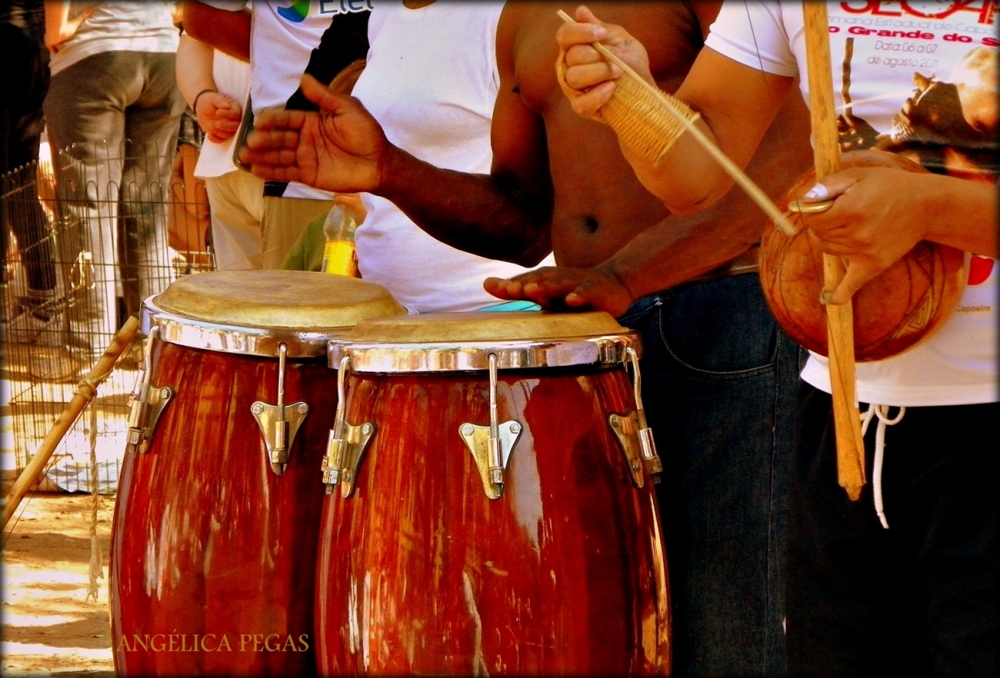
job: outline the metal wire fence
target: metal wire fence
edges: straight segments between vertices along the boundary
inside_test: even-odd
[[[4,239],[0,340],[3,353],[1,378],[8,381],[14,444],[13,460],[4,460],[4,472],[20,472],[71,397],[80,378],[93,366],[129,315],[138,312],[143,299],[166,288],[176,277],[213,269],[207,196],[192,174],[196,151],[187,145],[167,153],[127,142],[117,149],[104,146],[64,149],[45,159],[16,169],[3,176],[0,203]],[[126,352],[90,407],[94,410],[81,417],[54,454],[41,489],[89,491],[91,478],[90,439],[96,433],[98,484],[103,493],[114,493],[124,450],[128,401],[141,360],[141,345]]]

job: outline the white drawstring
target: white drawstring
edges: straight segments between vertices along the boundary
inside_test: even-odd
[[[882,525],[885,529],[889,527],[884,512],[881,483],[886,427],[890,425],[895,425],[901,421],[906,411],[906,407],[899,407],[899,412],[894,419],[889,419],[890,406],[871,404],[868,410],[862,414],[862,437],[866,434],[868,426],[873,417],[877,415],[879,422],[876,429],[875,452],[873,467],[873,490],[875,509]]]

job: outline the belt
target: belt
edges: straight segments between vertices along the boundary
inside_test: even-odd
[[[725,278],[737,275],[757,272],[760,244],[756,243],[728,263],[692,279],[687,282],[701,282]]]

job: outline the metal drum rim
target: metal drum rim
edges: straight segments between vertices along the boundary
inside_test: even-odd
[[[334,337],[346,333],[352,326],[318,329],[314,328],[275,328],[214,322],[190,317],[164,310],[155,304],[156,294],[144,300],[140,321],[141,331],[148,336],[153,326],[157,326],[159,338],[165,342],[191,348],[225,353],[277,358],[279,354],[279,345],[285,344],[288,358],[320,358],[327,353],[329,340]]]
[[[631,348],[637,356],[641,356],[641,343],[637,333],[628,330],[619,334],[584,337],[571,337],[555,340],[534,340],[530,339],[492,342],[484,341],[436,343],[429,342],[392,344],[385,342],[355,342],[333,338],[329,341],[328,365],[337,370],[343,357],[350,357],[350,371],[362,373],[458,372],[490,370],[490,354],[497,357],[497,369],[510,370],[550,368],[594,365],[607,366],[620,364],[628,360],[627,349]]]

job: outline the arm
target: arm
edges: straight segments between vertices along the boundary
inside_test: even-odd
[[[605,311],[615,316],[622,314],[635,299],[691,280],[731,261],[760,239],[766,218],[739,187],[734,187],[717,203],[705,211],[689,216],[671,215],[640,232],[604,262],[590,268],[544,268],[522,274],[509,280],[489,279],[485,285],[488,292],[505,299],[529,299],[547,307],[586,307]],[[767,132],[747,171],[765,193],[772,196],[782,195],[812,164],[808,110],[796,91],[790,91],[774,123]]]
[[[670,217],[642,231],[613,256],[604,262],[591,268],[547,267],[524,273],[508,280],[489,278],[484,285],[488,292],[500,298],[514,300],[528,299],[546,308],[588,308],[605,311],[616,317],[624,314],[635,299],[688,281],[730,261],[748,249],[760,236],[759,224],[746,224],[737,230],[721,219],[703,219],[699,216],[695,219]]]
[[[178,86],[187,103],[193,109],[199,125],[204,130],[209,142],[220,143],[232,137],[238,129],[242,111],[242,104],[226,94],[205,90],[214,90],[216,86],[213,75],[214,49],[207,44],[195,39],[187,34],[182,34],[178,48],[176,63],[176,74]]]
[[[245,9],[236,11],[224,10],[209,6],[195,0],[186,0],[184,4],[184,26],[186,33],[192,37],[247,63],[250,59],[250,43],[251,15],[249,10]]]
[[[527,238],[515,238],[531,220],[532,210],[549,218],[549,203],[505,187],[503,180],[437,168],[390,144],[378,123],[357,99],[332,93],[308,74],[302,78],[301,88],[306,97],[318,105],[320,112],[290,110],[268,111],[257,118],[255,129],[241,153],[241,160],[251,166],[253,173],[267,180],[295,181],[333,192],[369,192],[392,201],[427,232],[446,243],[478,255],[519,263],[537,263],[549,249],[547,239],[539,246],[539,234],[532,232]]]
[[[87,7],[74,17],[69,18],[70,4],[69,0],[49,1],[44,3],[45,23],[45,45],[54,53],[58,52],[64,42],[73,37],[82,23],[88,19],[94,12],[94,7]]]
[[[843,257],[848,262],[845,276],[829,303],[845,303],[864,283],[873,278],[907,253],[921,240],[927,240],[995,259],[1000,257],[998,249],[998,198],[996,185],[941,175],[909,172],[890,168],[851,168],[825,178],[805,196],[805,201],[821,201],[835,197],[834,205],[825,212],[810,216],[809,227],[819,238],[824,251]]]
[[[553,193],[549,167],[544,121],[526,107],[517,89],[514,74],[514,37],[522,19],[518,17],[516,8],[508,7],[502,12],[497,31],[496,55],[500,81],[491,124],[492,167],[490,175],[474,175],[436,170],[432,181],[429,175],[423,188],[419,182],[387,187],[384,195],[400,207],[411,219],[432,236],[458,249],[489,258],[504,260],[526,266],[534,266],[551,251],[550,228],[552,215]]]
[[[701,52],[676,95],[702,116],[695,126],[741,168],[746,166],[775,115],[792,82],[791,78],[761,73],[705,48]],[[580,7],[575,18],[579,23],[560,26],[556,38],[566,53],[566,92],[575,111],[585,117],[601,120],[599,110],[614,92],[616,79],[622,75],[621,68],[607,62],[590,44],[598,40],[623,59],[648,83],[655,84],[650,73],[645,48],[620,27],[601,24],[587,8]],[[682,134],[659,167],[655,167],[644,157],[623,146],[623,151],[643,185],[677,214],[692,214],[710,206],[727,193],[733,181],[690,134]]]

